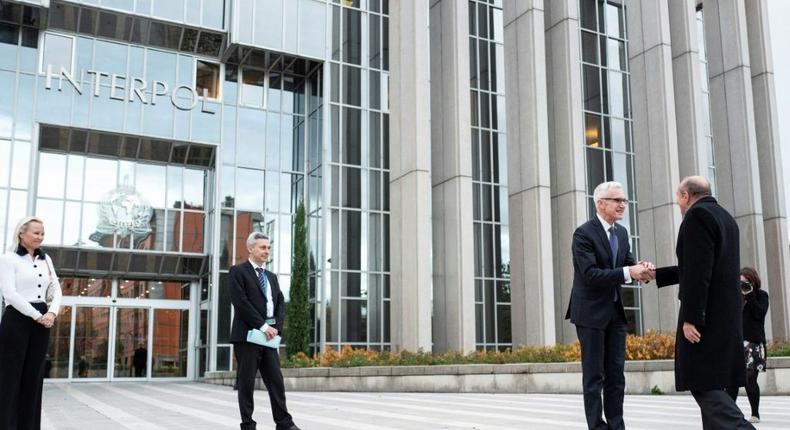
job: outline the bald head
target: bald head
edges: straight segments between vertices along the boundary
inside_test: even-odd
[[[711,186],[709,181],[705,178],[701,176],[688,176],[681,181],[678,187],[679,191],[687,193],[691,199],[695,200],[707,196],[711,195]]]
[[[709,181],[705,178],[701,176],[690,176],[683,179],[678,186],[676,194],[676,198],[681,214],[685,216],[686,213],[693,204],[700,199],[711,195],[711,187]]]

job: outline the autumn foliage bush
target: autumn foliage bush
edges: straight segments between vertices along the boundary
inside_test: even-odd
[[[387,351],[376,351],[368,349],[355,349],[347,345],[338,351],[330,347],[322,354],[317,354],[311,357],[303,353],[284,359],[282,365],[291,368],[320,367],[398,366],[430,365],[487,364],[571,362],[581,360],[581,353],[579,341],[568,344],[560,344],[551,346],[529,347],[521,346],[514,350],[509,349],[499,350],[476,351],[466,355],[454,352],[436,354],[421,352],[400,351],[396,353]],[[674,358],[675,333],[662,333],[650,330],[644,336],[628,335],[626,341],[626,360],[646,360],[669,359]],[[769,356],[790,356],[790,343],[772,343],[768,345]]]
[[[579,361],[581,356],[580,344],[576,341],[570,344],[561,344],[550,346],[530,347],[520,346],[516,349],[477,351],[465,355],[455,352],[435,354],[423,352],[402,351],[398,352],[378,351],[367,349],[355,349],[347,345],[338,351],[330,347],[322,354],[311,356],[301,353],[283,360],[283,367],[299,368],[310,367],[339,367],[384,366],[435,365],[471,364],[543,363]],[[628,335],[626,342],[626,359],[633,360],[667,359],[673,357],[674,347],[674,333],[661,333],[649,331],[643,336]]]

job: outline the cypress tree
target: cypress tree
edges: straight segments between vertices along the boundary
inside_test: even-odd
[[[309,348],[310,310],[308,291],[309,272],[308,267],[308,255],[306,217],[304,204],[300,202],[294,222],[294,250],[292,266],[292,274],[290,290],[290,302],[287,308],[286,350],[287,356],[291,357],[300,352],[308,354]]]

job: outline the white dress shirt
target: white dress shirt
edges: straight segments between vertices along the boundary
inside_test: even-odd
[[[271,318],[274,314],[274,305],[272,296],[271,283],[269,279],[264,265],[258,265],[249,258],[248,260],[253,267],[257,278],[257,269],[260,268],[264,270],[264,275],[266,278],[266,297],[267,301],[266,306],[267,307],[266,312],[265,318],[267,319]],[[265,323],[260,330],[265,332],[269,325]]]
[[[604,220],[600,215],[601,214],[596,214],[599,220],[602,225],[607,238],[615,234],[614,231],[608,231],[613,225]],[[624,279],[624,283],[629,285],[632,281],[630,274],[629,267],[625,266],[623,267]],[[617,256],[612,256],[616,259]],[[618,250],[619,253],[619,247]]]
[[[53,289],[53,300],[49,307],[48,311],[58,315],[62,297],[60,284],[50,258],[44,252],[44,260],[38,252],[34,259],[27,253],[20,255],[16,252],[10,251],[0,257],[0,289],[6,306],[12,306],[21,313],[35,320],[39,319],[43,315],[30,304],[33,303],[45,303],[48,285],[52,283]]]

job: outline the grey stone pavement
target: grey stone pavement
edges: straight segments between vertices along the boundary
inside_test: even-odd
[[[304,430],[409,429],[584,429],[582,395],[516,394],[381,393],[287,392],[288,406],[298,425]],[[44,389],[42,430],[89,429],[238,429],[238,411],[235,392],[231,388],[194,382],[115,382],[111,383],[46,383]],[[625,402],[625,420],[628,429],[701,429],[698,407],[690,396],[657,396],[627,395]],[[767,396],[762,399],[761,410],[763,421],[756,429],[790,429],[790,397]],[[255,391],[257,429],[274,429],[266,391]],[[739,407],[748,412],[746,398],[739,397]]]

